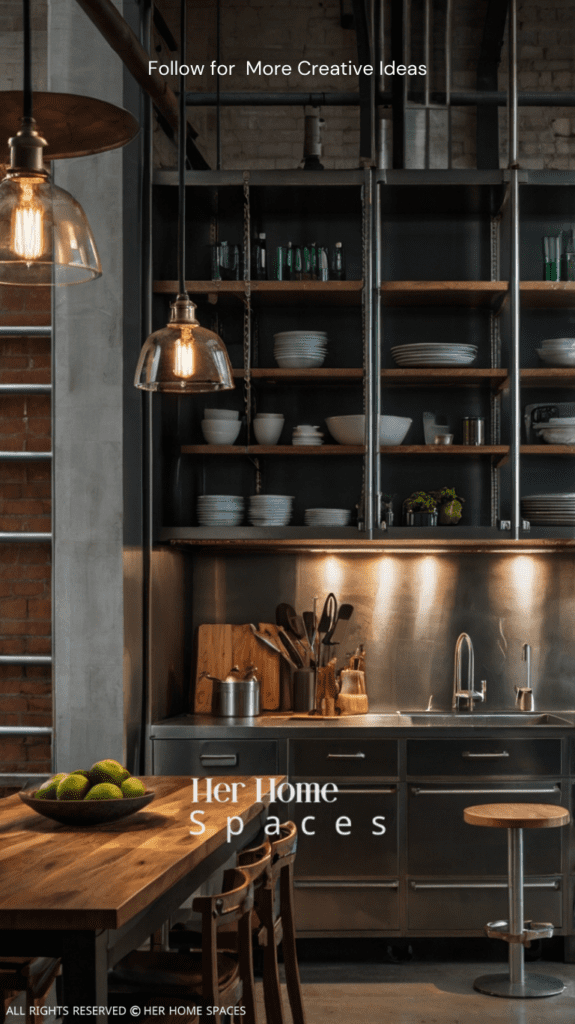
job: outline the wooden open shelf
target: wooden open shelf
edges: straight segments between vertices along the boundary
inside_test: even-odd
[[[363,284],[362,280],[348,281],[250,281],[251,300],[254,305],[322,305],[357,306],[361,304]],[[186,281],[186,288],[192,298],[206,296],[210,302],[214,303],[220,300],[228,302],[243,302],[246,284],[242,281]],[[155,280],[152,288],[156,294],[178,294],[178,282],[174,280]]]
[[[461,388],[489,387],[496,389],[503,387],[508,379],[508,374],[506,370],[501,368],[493,368],[482,369],[451,367],[438,368],[391,368],[382,370],[381,375],[382,386],[391,387],[438,387]]]
[[[520,450],[522,455],[552,455],[571,456],[575,455],[575,445],[544,444],[538,444],[522,445]]]
[[[381,284],[382,303],[386,306],[438,305],[449,306],[464,306],[470,308],[478,308],[499,309],[509,294],[509,285],[507,281],[386,281]],[[558,309],[575,307],[575,282],[522,281],[520,285],[522,305],[526,308],[553,308]]]
[[[258,368],[251,369],[252,380],[267,384],[281,385],[290,384],[324,384],[328,385],[355,384],[361,384],[363,380],[363,371],[362,367],[346,368],[314,368],[290,369],[273,367],[269,368]],[[245,375],[243,369],[233,369],[233,375],[235,379],[243,379]]]
[[[456,367],[434,368],[398,368],[394,367],[381,370],[381,381],[383,387],[425,387],[469,388],[488,387],[498,391],[509,387],[509,376],[506,368],[460,368]],[[272,367],[264,368],[258,367],[251,370],[252,380],[271,385],[308,384],[342,385],[363,383],[363,369],[359,367],[330,367],[291,369]],[[575,368],[538,367],[521,369],[521,382],[524,387],[575,388]],[[244,380],[244,369],[237,368],[232,371],[235,380]]]
[[[336,444],[310,445],[306,446],[284,445],[219,445],[199,444],[197,445],[182,445],[181,450],[182,454],[221,455],[235,456],[250,455],[254,456],[265,455],[310,456],[327,455],[331,456],[364,455],[364,445],[351,446]]]
[[[575,368],[544,367],[546,368],[530,368],[521,370],[521,382],[524,387],[556,387],[570,389],[575,388]]]

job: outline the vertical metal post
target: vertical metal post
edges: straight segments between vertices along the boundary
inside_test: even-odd
[[[523,828],[508,828],[508,874],[509,896],[509,932],[513,935],[519,935],[523,932],[524,920],[523,890],[524,886],[523,867]],[[512,985],[524,985],[525,981],[524,960],[524,948],[522,943],[511,942],[509,946],[509,963],[510,981]]]
[[[364,456],[364,525],[368,540],[373,537],[374,517],[374,446],[379,438],[379,431],[374,433],[374,350],[372,290],[373,284],[372,223],[373,189],[373,176],[370,168],[364,171],[363,200],[363,228],[362,232],[363,250],[363,285],[364,367],[365,449]]]
[[[424,61],[426,68],[424,91],[425,117],[425,167],[429,169],[430,163],[430,113],[431,91],[431,77],[430,73],[431,63],[431,46],[432,0],[425,0],[424,19]]]
[[[372,370],[373,402],[373,418],[375,443],[373,449],[374,526],[377,530],[381,526],[381,460],[379,438],[379,427],[381,408],[381,360],[382,326],[380,293],[381,273],[381,190],[383,186],[376,181],[374,176],[374,192],[372,197],[373,213],[371,246],[373,250],[372,307],[373,341]]]
[[[452,0],[446,0],[445,43],[445,95],[447,115],[447,146],[448,168],[452,167],[452,142],[451,119],[451,96],[452,74]]]
[[[518,140],[517,63],[517,0],[511,0],[509,12],[509,70],[508,93],[508,126],[509,148],[511,242],[510,247],[510,296],[511,332],[509,357],[511,433],[510,442],[511,476],[511,529],[512,539],[519,539],[521,522],[520,511],[520,442],[521,438],[520,381],[520,250]]]

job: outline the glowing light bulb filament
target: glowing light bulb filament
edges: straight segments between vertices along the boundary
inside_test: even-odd
[[[38,258],[42,254],[44,247],[43,214],[40,206],[35,201],[33,188],[29,185],[22,187],[22,199],[21,204],[17,206],[13,213],[12,238],[12,246],[15,253],[27,261]]]
[[[176,376],[183,378],[188,378],[194,375],[195,362],[195,358],[193,342],[187,339],[177,340],[175,345],[174,362],[174,372]]]

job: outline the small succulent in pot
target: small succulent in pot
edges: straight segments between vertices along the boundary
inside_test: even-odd
[[[456,525],[460,520],[462,516],[462,506],[465,499],[457,495],[454,488],[443,487],[439,492],[433,492],[439,508],[439,521],[440,525]]]

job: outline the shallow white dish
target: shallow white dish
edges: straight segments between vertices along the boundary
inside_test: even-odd
[[[276,357],[276,362],[280,368],[310,368],[323,366],[325,356],[320,356],[318,357],[298,357],[294,358],[288,357]]]
[[[548,350],[537,349],[537,353],[542,361],[548,365],[555,366],[560,366],[571,367],[575,366],[575,350],[571,351],[569,350],[552,352]]]
[[[556,425],[542,426],[537,427],[535,432],[544,438],[545,443],[570,445],[575,443],[575,427],[571,426],[561,427]]]
[[[349,445],[364,445],[365,415],[351,415],[326,418],[326,423],[331,434],[338,443]],[[404,439],[412,422],[411,418],[381,415],[380,420],[380,434],[379,441],[380,445],[400,445]]]

